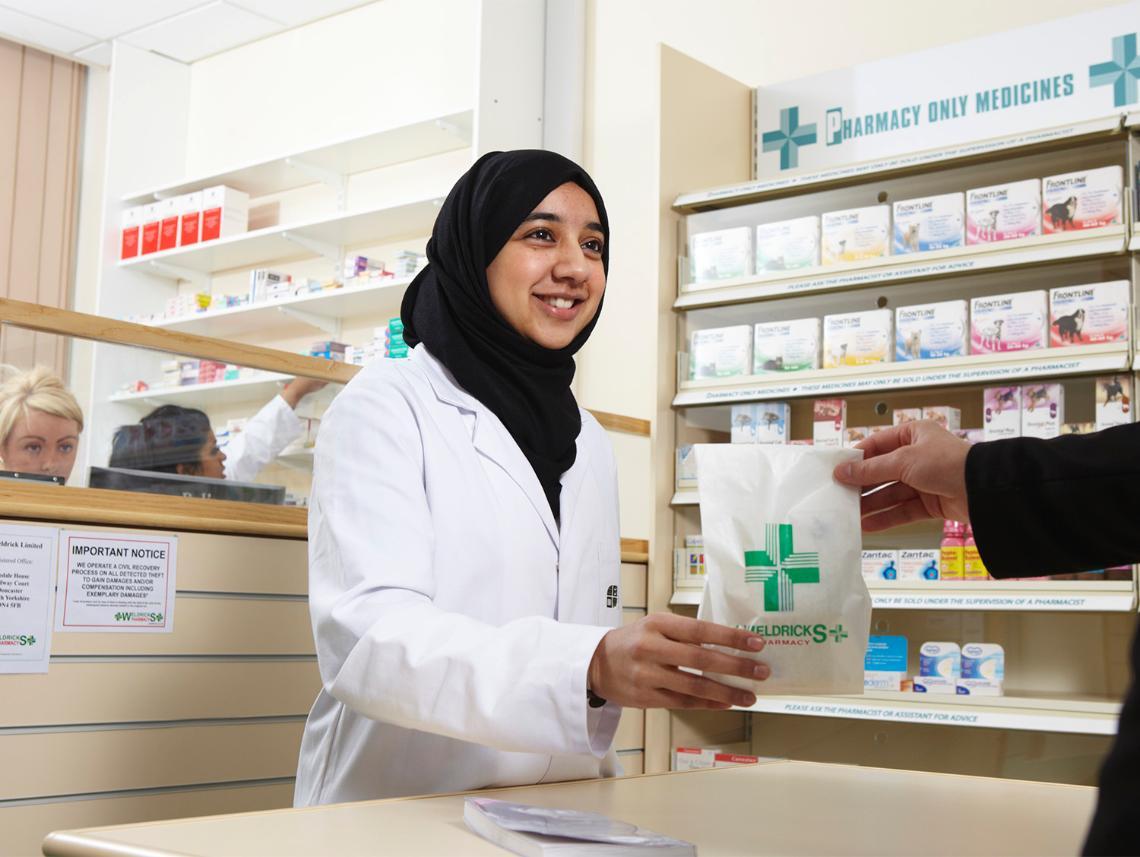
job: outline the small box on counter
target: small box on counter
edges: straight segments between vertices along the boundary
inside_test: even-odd
[[[1133,381],[1130,375],[1118,374],[1110,376],[1100,377],[1095,380],[1095,431],[1127,424],[1132,421],[1131,408],[1131,399],[1133,395]]]
[[[896,360],[902,361],[962,356],[968,354],[969,311],[965,300],[955,300],[922,305],[899,307],[896,311]]]
[[[1127,341],[1129,337],[1129,324],[1131,284],[1128,279],[1087,285],[1055,288],[1050,291],[1050,342],[1052,346],[1058,346]]]
[[[800,218],[756,226],[755,273],[784,271],[820,265],[820,219],[815,216]]]
[[[1041,183],[1038,178],[969,190],[966,194],[967,223],[966,244],[971,245],[997,242],[1034,236],[1041,234]]]
[[[1047,177],[1042,180],[1042,220],[1044,234],[1075,230],[1097,228],[1122,222],[1123,174],[1120,165],[1099,168]]]
[[[862,574],[865,580],[898,580],[898,551],[891,549],[863,549],[861,557]]]
[[[996,296],[973,298],[971,304],[971,335],[970,349],[973,354],[1002,353],[1043,348],[1048,345],[1048,299],[1045,291],[1038,290]]]
[[[1046,439],[1059,436],[1064,419],[1064,388],[1058,383],[1037,383],[1022,386],[1021,436]]]
[[[907,637],[899,635],[871,635],[868,639],[868,646],[865,656],[864,671],[864,690],[887,691],[901,691],[907,682],[908,666]]]
[[[839,448],[843,446],[846,428],[846,399],[821,399],[813,402],[813,445],[828,448]]]
[[[990,441],[1021,436],[1021,388],[1017,386],[987,387],[983,392],[983,432],[985,441]]]
[[[817,317],[784,321],[757,323],[754,328],[753,357],[753,373],[757,374],[818,369],[820,364],[820,340],[821,322]]]

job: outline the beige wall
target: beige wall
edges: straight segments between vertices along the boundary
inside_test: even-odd
[[[58,307],[67,306],[71,285],[78,189],[78,159],[85,72],[81,65],[0,38],[0,296]],[[59,337],[7,328],[0,339],[0,361],[26,369],[40,363],[61,372],[65,369],[66,343]]]
[[[951,6],[905,3],[900,0],[800,0],[793,5],[772,0],[591,0],[588,6],[584,161],[605,196],[612,232],[611,268],[603,316],[578,362],[577,394],[583,406],[654,420],[659,360],[673,362],[676,356],[658,349],[658,215],[659,44],[666,44],[750,86],[776,83],[1112,5],[1119,0],[1086,0],[1078,5],[1068,0],[960,0]],[[655,449],[648,439],[634,439],[618,447],[624,534],[641,537],[651,533],[653,512],[652,456],[672,455],[672,449]]]

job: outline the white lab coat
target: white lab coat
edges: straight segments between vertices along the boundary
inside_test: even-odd
[[[587,707],[586,672],[600,638],[620,621],[620,548],[616,472],[609,441],[595,419],[583,410],[575,464],[562,476],[560,529],[528,460],[495,415],[458,386],[448,371],[419,344],[406,361],[377,361],[361,371],[332,403],[319,432],[309,517],[310,607],[323,687],[308,717],[301,748],[295,798],[297,806],[614,775],[620,771],[611,746],[621,709],[613,702],[595,710]]]
[[[293,410],[281,396],[277,395],[255,415],[247,421],[242,431],[235,434],[225,446],[224,479],[241,482],[253,482],[261,470],[280,454],[282,450],[299,437],[303,429],[302,423]]]

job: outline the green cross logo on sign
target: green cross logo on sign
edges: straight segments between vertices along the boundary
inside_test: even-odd
[[[778,151],[780,155],[780,170],[798,167],[798,148],[817,143],[816,123],[799,125],[799,106],[780,110],[780,128],[761,133],[762,152]]]
[[[1092,65],[1089,69],[1091,87],[1104,86],[1113,86],[1114,106],[1120,107],[1135,102],[1138,96],[1138,86],[1137,82],[1140,78],[1140,57],[1137,50],[1137,33],[1114,37],[1112,41],[1113,60]]]
[[[834,642],[839,643],[841,640],[849,638],[849,634],[844,629],[842,624],[838,624],[836,627],[828,630],[828,634],[832,636]]]
[[[818,583],[820,579],[819,558],[817,552],[795,552],[793,545],[793,527],[789,524],[765,524],[765,545],[763,550],[746,551],[744,555],[746,583],[763,583],[764,607],[765,612],[788,612],[794,609],[793,589],[796,584],[809,583]]]

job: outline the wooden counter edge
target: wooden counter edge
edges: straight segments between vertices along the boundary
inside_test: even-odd
[[[40,522],[60,522],[238,535],[307,539],[307,508],[180,497],[103,489],[44,485],[0,479],[0,517]],[[648,540],[622,538],[621,543],[621,562],[643,564],[648,562]]]
[[[170,496],[103,489],[27,484],[5,480],[0,482],[0,517],[50,523],[80,523],[96,525],[298,539],[307,539],[307,508]]]

